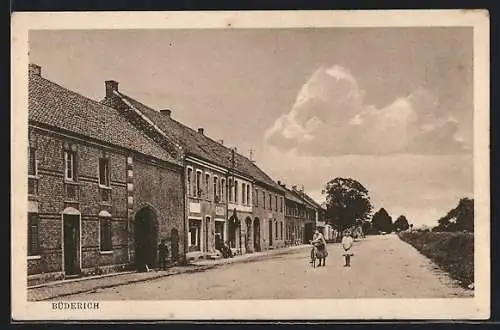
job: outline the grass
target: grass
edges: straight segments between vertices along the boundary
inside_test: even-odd
[[[449,274],[454,279],[459,281],[462,286],[466,287],[474,282],[474,234],[469,232],[440,232],[418,231],[409,232],[407,231],[399,233],[399,237],[404,241],[416,248],[419,252],[430,259]]]

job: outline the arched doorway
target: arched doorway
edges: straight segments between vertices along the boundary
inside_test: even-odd
[[[172,261],[174,262],[178,261],[179,255],[179,239],[178,230],[175,228],[174,227],[171,231],[171,253]]]
[[[135,262],[137,270],[142,271],[146,271],[146,265],[150,268],[154,268],[157,262],[158,226],[156,215],[154,211],[149,207],[145,207],[136,213],[135,217],[134,226],[135,250]]]
[[[252,246],[251,241],[253,237],[252,236],[252,221],[250,217],[247,217],[245,220],[246,227],[245,240],[245,248],[247,253],[249,253],[253,252],[252,250]]]
[[[229,244],[231,248],[236,248],[237,246],[237,238],[238,220],[235,216],[231,216],[229,220],[228,232],[228,236]]]
[[[254,250],[255,252],[259,252],[261,251],[260,240],[260,222],[259,218],[255,218],[254,220],[253,229],[253,240]]]

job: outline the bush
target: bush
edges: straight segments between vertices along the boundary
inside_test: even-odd
[[[462,286],[466,287],[474,282],[474,234],[469,232],[450,232],[407,231],[399,233],[400,238],[414,247],[422,254],[430,259],[449,274],[453,278],[459,281]]]

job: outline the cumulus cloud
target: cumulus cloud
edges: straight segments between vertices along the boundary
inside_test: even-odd
[[[348,70],[340,66],[334,66],[329,68],[320,67],[302,87],[290,112],[276,119],[273,125],[266,133],[266,143],[283,151],[296,150],[305,155],[317,155],[326,156],[352,154],[390,154],[405,153],[428,154],[452,154],[466,151],[462,138],[459,134],[457,120],[440,107],[436,98],[430,91],[420,89],[409,95],[398,98],[383,108],[378,108],[365,104],[363,92],[355,78]]]

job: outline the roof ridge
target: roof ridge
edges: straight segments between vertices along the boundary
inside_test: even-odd
[[[141,154],[176,164],[179,164],[178,160],[163,149],[153,140],[143,132],[137,129],[123,117],[117,109],[97,101],[76,91],[70,89],[42,76],[30,74],[28,77],[28,84],[30,121],[65,131],[99,140],[115,146],[132,150]],[[137,134],[137,138],[142,139],[143,147],[135,145],[133,141],[129,139],[120,141],[111,137],[98,128],[96,135],[92,135],[88,129],[84,130],[79,126],[67,126],[72,124],[66,121],[69,118],[80,117],[84,114],[84,121],[89,121],[90,125],[92,121],[89,112],[97,114],[99,122],[110,124],[105,120],[109,119],[118,120],[117,124],[123,129]],[[32,109],[31,100],[41,100]],[[51,102],[48,100],[60,100],[50,106],[45,102]],[[62,98],[67,98],[62,105],[59,104]],[[47,94],[47,90],[52,93],[55,95]],[[46,90],[44,93],[37,92]],[[48,118],[46,113],[51,114]]]
[[[41,79],[62,89],[69,93],[74,94],[87,100],[96,105],[98,105],[111,110],[116,111],[116,109],[114,108],[99,102],[99,101],[93,99],[78,92],[70,89],[61,85],[60,84],[53,81],[42,76],[37,75],[33,75],[28,78],[34,79],[33,78],[37,79]]]

